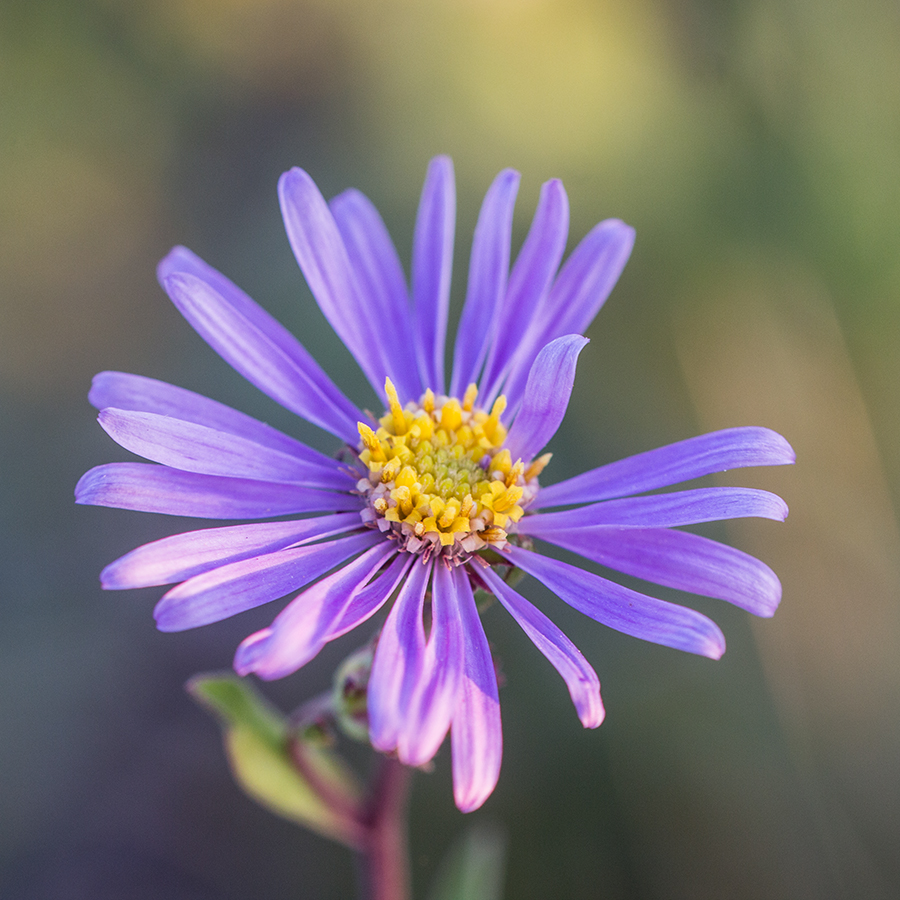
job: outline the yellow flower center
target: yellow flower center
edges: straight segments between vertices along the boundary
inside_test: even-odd
[[[357,486],[369,499],[364,518],[383,531],[392,532],[409,552],[437,551],[459,561],[489,545],[502,546],[537,489],[537,477],[551,457],[548,453],[527,464],[520,459],[513,461],[509,450],[503,447],[507,432],[499,419],[506,407],[506,397],[498,397],[489,412],[475,407],[478,387],[470,384],[461,402],[457,398],[437,397],[428,389],[419,402],[401,407],[395,387],[388,378],[386,388],[390,407],[374,430],[364,423],[358,424],[361,441],[359,457],[369,473]]]

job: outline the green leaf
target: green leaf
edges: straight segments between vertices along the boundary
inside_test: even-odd
[[[203,706],[217,717],[222,726],[226,753],[235,779],[245,792],[266,808],[281,816],[354,848],[359,848],[364,835],[361,823],[362,792],[354,775],[334,752],[319,745],[311,744],[291,735],[284,717],[254,690],[248,682],[229,674],[196,676],[187,685],[188,692]]]
[[[476,825],[468,830],[460,841],[453,846],[443,861],[428,900],[501,900],[503,888],[506,848],[506,834],[501,828],[482,825]]]

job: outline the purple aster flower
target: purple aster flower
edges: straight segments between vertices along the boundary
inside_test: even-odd
[[[586,329],[611,291],[631,251],[634,231],[616,219],[599,223],[560,267],[568,233],[568,203],[559,180],[544,184],[529,235],[510,269],[511,223],[519,175],[510,169],[499,174],[486,195],[474,235],[466,294],[447,386],[444,359],[455,213],[452,163],[440,156],[429,167],[416,222],[410,291],[387,229],[370,201],[353,189],[326,202],[307,173],[294,168],[279,180],[279,197],[290,244],[316,301],[382,400],[384,413],[377,421],[347,399],[295,338],[228,279],[184,248],[176,248],[159,264],[159,282],[186,319],[225,360],[271,398],[339,439],[343,449],[332,459],[263,423],[190,391],[137,375],[105,371],[96,377],[89,397],[107,434],[125,448],[154,463],[113,463],[90,470],[77,485],[77,502],[208,519],[265,520],[179,534],[139,547],[105,568],[100,579],[108,590],[174,584],[154,610],[159,629],[175,631],[206,625],[299,590],[269,626],[245,639],[236,652],[235,670],[272,680],[295,672],[331,641],[362,624],[393,598],[377,643],[367,692],[371,744],[413,766],[430,760],[450,730],[455,800],[464,812],[481,806],[498,779],[502,748],[497,678],[473,592],[479,588],[495,596],[564,678],[583,726],[598,727],[604,716],[597,675],[571,641],[539,610],[509,585],[506,575],[519,568],[585,615],[632,636],[716,659],[724,652],[724,639],[717,625],[694,610],[654,598],[531,549],[536,538],[648,582],[729,601],[758,615],[771,616],[781,598],[778,578],[762,561],[678,527],[748,515],[782,520],[788,512],[781,498],[760,490],[719,487],[647,493],[732,467],[791,463],[795,456],[784,438],[762,427],[731,428],[640,454],[546,487],[538,483],[550,455],[541,453],[564,417]]]

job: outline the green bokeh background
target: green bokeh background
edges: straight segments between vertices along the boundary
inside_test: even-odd
[[[413,788],[413,878],[420,898],[448,846],[471,822],[502,823],[509,833],[508,900],[559,898],[892,898],[900,895],[900,470],[900,6],[886,0],[333,0],[43,0],[0,4],[0,831],[0,896],[26,900],[352,897],[356,877],[349,854],[256,808],[230,781],[215,726],[182,692],[194,672],[228,667],[236,642],[271,619],[270,607],[185,635],[156,634],[150,612],[160,590],[102,594],[96,577],[103,565],[135,545],[184,527],[182,520],[72,505],[74,482],[90,466],[127,457],[97,426],[85,395],[95,371],[120,368],[178,383],[250,412],[331,452],[330,443],[243,382],[185,324],[156,284],[153,267],[175,242],[186,244],[247,290],[301,338],[349,395],[372,407],[374,396],[314,305],[282,232],[274,185],[293,164],[308,169],[327,196],[356,185],[378,205],[407,265],[417,198],[429,157],[448,152],[455,160],[459,201],[454,302],[461,304],[471,231],[489,180],[506,165],[523,172],[513,245],[523,240],[542,180],[563,177],[573,210],[570,247],[599,219],[617,215],[637,227],[637,245],[624,276],[590,331],[568,417],[554,441],[548,480],[703,431],[740,424],[770,425],[788,436],[799,454],[796,468],[732,473],[720,481],[779,491],[793,509],[786,525],[746,520],[708,531],[764,558],[783,578],[785,601],[773,620],[758,621],[714,601],[689,600],[721,623],[730,649],[718,664],[626,638],[583,618],[533,584],[527,591],[569,633],[600,673],[608,715],[600,730],[583,733],[558,676],[498,608],[485,621],[503,668],[504,766],[495,795],[467,819],[453,808],[446,748]],[[318,692],[358,639],[352,635],[296,675],[266,689],[285,709]]]

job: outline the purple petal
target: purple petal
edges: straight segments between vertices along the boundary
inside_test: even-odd
[[[352,630],[376,613],[389,598],[405,576],[410,567],[418,558],[414,554],[400,553],[391,563],[389,567],[375,579],[348,599],[343,609],[329,628],[325,640],[331,641]]]
[[[457,703],[462,670],[462,635],[457,610],[459,604],[451,571],[443,565],[436,565],[434,573],[431,611],[432,617],[431,629],[425,649],[419,683],[412,698],[399,734],[397,749],[399,759],[407,765],[421,766],[433,758],[447,734]]]
[[[499,776],[502,754],[502,736],[499,699],[495,669],[467,575],[459,566],[452,572],[458,604],[458,613],[463,635],[463,671],[459,692],[459,702],[453,718],[451,730],[453,782],[456,805],[462,812],[470,812],[481,806],[493,790]]]
[[[701,536],[672,529],[595,527],[548,533],[546,540],[610,568],[660,585],[728,601],[756,615],[767,617],[773,615],[781,599],[781,585],[776,575],[768,566],[746,553]]]
[[[604,720],[604,710],[601,699],[599,678],[577,648],[557,626],[539,610],[510,587],[492,569],[479,569],[478,573],[488,587],[515,619],[535,645],[546,657],[565,680],[571,697],[584,728],[597,728]]]
[[[412,287],[414,306],[414,322],[419,365],[423,383],[437,394],[444,394],[444,361],[453,253],[456,204],[453,165],[447,156],[438,156],[431,161],[423,188],[416,222],[413,246]]]
[[[329,205],[343,239],[361,293],[366,301],[364,305],[371,342],[380,350],[381,367],[397,388],[402,402],[420,397],[423,391],[416,358],[409,297],[403,270],[393,243],[381,218],[373,204],[360,191],[348,190],[331,200]]]
[[[105,431],[121,446],[149,460],[181,470],[209,475],[275,482],[300,483],[308,487],[347,491],[353,488],[357,479],[349,471],[339,469],[336,461],[329,467],[309,463],[279,449],[274,449],[248,439],[187,421],[155,413],[104,408],[97,419]]]
[[[586,235],[563,265],[545,303],[541,304],[515,356],[515,360],[504,388],[511,411],[518,408],[532,361],[539,349],[554,338],[570,333],[581,333],[586,330],[609,295],[624,267],[634,243],[634,230],[620,221],[612,219],[600,223]]]
[[[542,488],[531,509],[602,500],[644,492],[734,468],[790,464],[795,461],[794,452],[785,439],[770,429],[759,427],[740,427],[709,433],[629,457],[600,467],[554,485]]]
[[[368,686],[368,711],[371,743],[378,750],[389,752],[395,750],[409,704],[420,675],[426,640],[423,622],[424,597],[433,566],[433,560],[427,563],[413,565],[386,620],[378,639]]]
[[[338,512],[362,509],[363,503],[359,497],[348,493],[322,491],[292,484],[271,483],[190,473],[163,466],[140,463],[110,463],[93,468],[80,479],[75,489],[76,503],[200,518],[223,519],[269,518],[281,515],[315,512]]]
[[[382,541],[356,559],[316,583],[294,598],[275,619],[270,627],[249,637],[239,647],[235,655],[234,668],[242,677],[252,672],[262,679],[271,680],[284,677],[294,672],[317,655],[327,641],[328,630],[348,598],[354,596],[381,567],[388,558],[397,552],[395,543]]]
[[[555,434],[565,415],[574,382],[577,358],[589,340],[579,335],[568,335],[556,339],[543,348],[538,355],[530,372],[523,405],[510,430],[506,443],[514,460],[520,458],[526,461],[533,459]]]
[[[540,537],[555,531],[597,526],[672,527],[744,517],[760,517],[783,521],[789,512],[786,504],[777,495],[759,489],[725,487],[713,487],[645,496],[609,500],[564,511],[534,514],[521,523],[520,531]]]
[[[531,227],[511,272],[494,341],[491,346],[482,381],[482,406],[490,407],[511,364],[517,357],[522,340],[537,311],[545,300],[565,250],[569,220],[568,200],[561,181],[554,179],[542,185],[539,202]]]
[[[285,549],[227,564],[188,579],[169,591],[161,599],[153,611],[160,631],[179,631],[215,622],[281,597],[320,577],[352,556],[384,540],[379,534],[368,531],[320,544]]]
[[[199,530],[170,536],[139,547],[108,565],[101,574],[101,583],[104,589],[119,590],[177,583],[228,563],[329,537],[361,527],[359,513],[351,512],[300,520],[246,524]]]
[[[476,382],[488,348],[494,339],[496,319],[505,293],[508,279],[513,209],[520,180],[519,173],[507,168],[495,178],[484,199],[474,234],[466,299],[457,332],[450,393],[461,398],[469,383]]]
[[[99,410],[111,407],[121,410],[151,413],[180,419],[238,436],[273,450],[288,454],[330,471],[340,466],[336,461],[270,426],[225,405],[201,395],[151,378],[126,373],[106,371],[94,376],[88,400]]]
[[[294,254],[313,295],[327,320],[357,361],[380,398],[384,396],[384,371],[377,342],[373,341],[368,307],[357,283],[343,239],[329,207],[310,176],[303,169],[293,168],[281,176],[278,186],[279,198],[286,231]]]
[[[717,659],[725,652],[724,637],[716,624],[696,611],[641,594],[601,577],[556,560],[509,545],[501,554],[538,580],[565,602],[586,615],[618,631],[652,642]]]
[[[358,441],[356,424],[362,417],[359,411],[339,390],[297,340],[279,323],[228,280],[183,248],[175,248],[160,264],[158,272],[161,283],[178,309],[207,343],[250,382],[286,408],[353,445]]]

